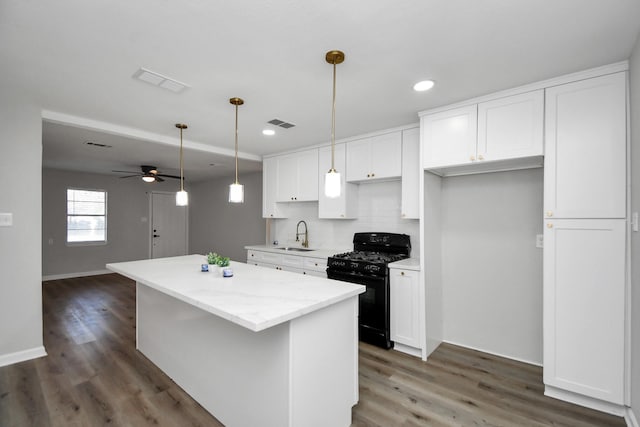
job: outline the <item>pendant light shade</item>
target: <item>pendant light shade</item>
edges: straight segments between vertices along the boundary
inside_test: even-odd
[[[336,50],[332,50],[327,53],[325,58],[327,62],[333,65],[333,85],[332,108],[331,146],[331,167],[325,176],[325,196],[329,198],[335,198],[340,197],[341,191],[341,177],[339,172],[335,168],[334,162],[335,158],[335,116],[336,94],[336,65],[343,62],[345,58],[345,54],[343,52]]]
[[[187,125],[179,123],[174,125],[180,129],[180,190],[176,194],[176,206],[188,206],[188,193],[184,189],[183,163],[183,130],[187,128]]]
[[[229,203],[244,203],[244,186],[238,182],[238,107],[244,104],[244,102],[241,98],[235,97],[230,99],[230,103],[235,106],[235,182],[229,186]]]

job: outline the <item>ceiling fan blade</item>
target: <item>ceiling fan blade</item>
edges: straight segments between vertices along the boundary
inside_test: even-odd
[[[130,175],[118,177],[121,179],[124,178],[139,177],[141,175],[137,174],[135,175]]]
[[[118,173],[122,173],[137,174],[132,176],[137,176],[141,175],[141,173],[136,171],[128,171],[116,170],[112,170],[112,172]]]
[[[177,179],[180,179],[180,176],[173,175],[161,174],[156,174],[156,176],[161,177]]]
[[[165,180],[156,175],[155,182],[164,182]]]

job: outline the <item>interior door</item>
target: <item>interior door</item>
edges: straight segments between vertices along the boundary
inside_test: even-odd
[[[184,206],[176,206],[175,197],[175,193],[155,192],[151,192],[151,199],[150,207],[151,229],[151,258],[159,258],[186,255],[188,251],[188,207]]]

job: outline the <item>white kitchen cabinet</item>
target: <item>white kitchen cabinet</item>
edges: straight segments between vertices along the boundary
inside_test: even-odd
[[[274,157],[277,159],[277,183],[276,202],[282,202],[311,201],[318,201],[318,149],[313,149],[300,152],[278,156]]]
[[[346,182],[358,182],[382,179],[400,178],[402,171],[402,136],[400,131],[390,133],[366,138],[359,140],[348,142],[346,149]]]
[[[625,310],[625,220],[617,219],[554,219],[545,221],[544,238],[544,321],[544,372],[545,393],[562,399],[576,401],[575,397],[566,395],[566,391],[612,403],[622,405],[624,397]]]
[[[545,394],[608,412],[620,414],[625,400],[626,312],[627,285],[626,280],[626,154],[627,150],[626,123],[626,73],[615,73],[552,87],[546,90],[545,127],[544,215],[545,219],[543,260],[544,312],[543,319],[544,353],[543,357]]]
[[[277,187],[277,159],[273,157],[263,159],[263,218],[287,218],[286,205],[278,204],[276,201]]]
[[[390,267],[390,316],[391,338],[394,342],[418,349],[421,347],[420,340],[420,313],[419,272],[413,270],[396,268]]]
[[[343,219],[356,218],[358,205],[358,184],[346,183],[346,149],[345,144],[337,144],[335,147],[335,160],[334,164],[336,169],[340,174],[341,180],[341,193],[339,197],[335,198],[329,198],[324,195],[324,182],[325,176],[331,167],[331,147],[324,147],[319,149],[318,170],[318,194],[319,192],[318,212],[319,218]]]
[[[419,219],[419,190],[421,167],[420,169],[419,142],[420,133],[419,128],[415,128],[402,131],[402,167],[401,190],[401,217],[405,219]]]
[[[544,215],[549,218],[623,218],[626,213],[626,73],[616,73],[549,88],[546,92],[546,144],[544,166]]]
[[[423,167],[442,175],[455,175],[542,166],[543,145],[544,95],[543,90],[537,90],[427,115],[422,117],[422,130],[424,143],[423,158]]]
[[[477,136],[477,105],[472,105],[427,115],[421,118],[421,124],[423,143],[423,168],[428,169],[454,165],[465,164],[475,160]]]
[[[319,258],[307,255],[295,255],[283,250],[283,253],[250,249],[247,252],[247,264],[266,267],[278,270],[294,272],[300,274],[311,275],[326,278],[327,258]]]
[[[539,90],[492,100],[478,104],[478,133],[476,157],[478,161],[490,161],[543,155],[544,90]]]

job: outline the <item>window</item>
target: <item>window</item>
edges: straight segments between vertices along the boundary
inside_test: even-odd
[[[106,191],[77,189],[67,189],[67,243],[98,242],[106,243],[106,227],[107,223],[106,212],[106,201],[107,195]]]

